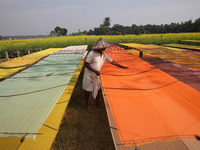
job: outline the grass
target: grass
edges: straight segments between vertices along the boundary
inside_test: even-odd
[[[51,150],[75,150],[79,149],[84,150],[111,150],[115,149],[110,130],[106,112],[105,107],[103,108],[99,108],[95,106],[95,102],[91,96],[90,97],[89,101],[92,109],[93,109],[93,113],[89,113],[85,111],[84,95],[84,91],[82,89],[82,84],[83,72],[81,72],[76,85],[73,92],[70,102],[65,112],[60,128],[52,146]],[[100,98],[103,104],[103,98],[101,93]]]

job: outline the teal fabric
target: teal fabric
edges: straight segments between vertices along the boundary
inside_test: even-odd
[[[69,47],[67,52],[56,52],[46,58],[33,66],[27,69],[4,81],[0,82],[0,137],[15,136],[21,137],[23,133],[28,133],[28,138],[34,138],[35,136],[46,119],[69,82],[81,60],[83,56],[84,50],[86,50],[88,46],[75,46],[71,48],[71,53]],[[73,53],[74,49],[85,49],[81,52],[74,52]]]

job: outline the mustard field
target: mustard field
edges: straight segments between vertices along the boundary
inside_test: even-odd
[[[107,41],[113,44],[124,43],[132,43],[149,44],[153,44],[157,45],[164,44],[178,43],[182,40],[200,40],[200,33],[183,33],[171,34],[167,33],[169,34],[152,34],[130,35],[109,35],[105,36],[101,35],[101,36],[90,35],[84,36],[86,35],[78,36],[72,36],[52,37],[44,38],[32,39],[12,40],[8,40],[0,41],[0,58],[5,58],[5,51],[7,51],[10,58],[15,57],[17,57],[17,50],[19,50],[20,54],[20,56],[27,55],[28,51],[28,50],[32,53],[41,50],[51,48],[60,48],[73,45],[81,45],[86,44],[88,45],[88,49],[90,50],[93,44],[101,37],[105,39]]]

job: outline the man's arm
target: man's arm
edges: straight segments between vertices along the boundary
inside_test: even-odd
[[[84,64],[86,68],[92,71],[97,75],[100,75],[100,72],[95,70],[95,69],[92,68],[88,62],[85,62]]]
[[[120,64],[113,60],[111,63],[111,64],[125,69],[129,68],[130,67],[120,65]]]

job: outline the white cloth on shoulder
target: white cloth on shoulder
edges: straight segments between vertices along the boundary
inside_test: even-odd
[[[98,91],[100,88],[100,80],[99,76],[98,76],[92,71],[85,67],[85,70],[83,78],[82,88],[87,91],[92,93],[93,98],[95,99],[98,93]],[[86,62],[89,63],[90,66],[97,71],[100,71],[105,61],[110,62],[114,61],[107,55],[107,54],[103,52],[102,55],[96,51],[95,50],[91,50],[93,51],[90,51],[86,59]]]

